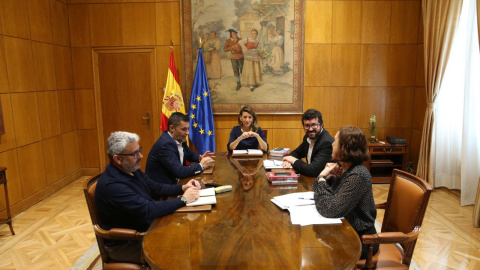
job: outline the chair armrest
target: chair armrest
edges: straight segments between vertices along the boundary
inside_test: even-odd
[[[406,234],[401,232],[384,232],[368,235],[363,235],[362,238],[362,243],[367,244],[383,244],[404,243],[413,241],[417,239],[420,231],[420,226],[416,226],[412,232]]]
[[[385,209],[386,207],[386,202],[383,203],[377,204],[375,204],[375,205],[377,209]]]
[[[145,234],[144,232],[139,232],[135,230],[119,228],[113,228],[109,230],[105,230],[101,228],[97,225],[94,225],[94,228],[95,234],[101,237],[106,239],[125,240],[142,240]]]

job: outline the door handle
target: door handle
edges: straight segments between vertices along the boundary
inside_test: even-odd
[[[146,120],[147,122],[147,129],[150,130],[150,112],[147,112],[147,116],[145,117],[141,117],[142,120]]]

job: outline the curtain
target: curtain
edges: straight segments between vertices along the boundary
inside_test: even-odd
[[[480,79],[478,75],[480,74],[480,56],[478,28],[477,19],[478,13],[478,7],[474,7],[479,1],[471,0],[468,13],[467,28],[467,42],[465,60],[465,90],[464,99],[463,122],[461,172],[461,205],[469,205],[475,203],[476,189],[480,174],[480,143],[478,140],[480,132]]]
[[[474,204],[480,170],[480,145],[477,140],[480,132],[480,90],[480,77],[480,54],[478,37],[476,9],[476,0],[464,0],[460,20],[452,42],[451,52],[448,59],[443,78],[434,108],[435,119],[433,136],[435,153],[432,157],[434,171],[435,187],[441,186],[461,190],[461,205]]]
[[[434,119],[434,112],[433,110],[436,99],[439,92],[445,70],[445,66],[449,55],[454,32],[457,26],[461,10],[463,0],[422,0],[422,7],[424,27],[424,48],[426,88],[427,108],[425,113],[417,172],[417,176],[421,177],[434,186],[433,169],[431,165],[432,147],[432,135]]]

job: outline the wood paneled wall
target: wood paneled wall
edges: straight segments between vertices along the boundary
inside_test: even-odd
[[[174,51],[178,70],[182,71],[181,32],[181,1],[174,0],[1,0],[0,5],[0,98],[2,102],[7,133],[0,137],[0,164],[5,164],[9,181],[11,203],[34,202],[34,195],[51,190],[79,169],[98,169],[99,165],[93,84],[92,48],[125,46],[132,47],[155,47],[158,96],[163,97],[169,58],[170,40],[174,41]],[[323,113],[325,126],[333,136],[340,126],[353,125],[365,128],[371,114],[377,114],[380,140],[388,136],[405,136],[411,145],[410,160],[417,162],[425,105],[423,65],[423,37],[420,0],[321,0],[305,0],[305,44],[304,109],[316,108]],[[267,130],[270,147],[297,147],[304,134],[301,124],[301,114],[293,115],[259,115],[259,125]],[[237,115],[215,115],[217,152],[225,152],[230,130],[237,122]],[[180,81],[184,75],[180,72]]]
[[[94,85],[92,63],[92,48],[121,47],[141,47],[150,46],[155,48],[157,73],[155,82],[162,98],[165,85],[170,51],[170,41],[173,40],[177,67],[180,71],[182,67],[180,17],[180,1],[114,1],[92,0],[69,0],[68,11],[75,96],[78,130],[79,128],[80,158],[82,168],[99,168],[99,151],[96,119],[93,114],[95,110]]]
[[[388,135],[406,137],[411,144],[411,158],[416,164],[425,107],[423,83],[422,38],[420,16],[421,0],[383,1],[362,0],[356,1],[306,1],[305,3],[305,74],[304,109],[316,108],[323,113],[326,128],[334,135],[340,126],[353,125],[365,128],[371,114],[377,114],[380,140]],[[177,68],[182,70],[180,45],[180,1],[143,1],[69,0],[69,14],[75,84],[75,91],[83,90],[83,100],[88,100],[88,92],[93,95],[90,57],[91,47],[130,46],[155,46],[157,58],[157,86],[161,97],[165,83],[170,39],[173,39]],[[271,147],[298,147],[304,133],[301,127],[301,115],[260,115],[259,120],[261,128],[269,130],[267,139]],[[217,152],[225,152],[231,127],[237,124],[237,115],[219,115],[215,117]],[[99,149],[81,143],[82,167],[84,156],[93,156]],[[91,126],[80,127],[79,119],[79,129],[96,129]],[[82,136],[96,136],[93,132]]]
[[[66,1],[50,0],[1,0],[0,5],[0,98],[2,105],[6,134],[0,136],[0,166],[7,167],[7,174],[9,197],[13,213],[17,213],[30,206],[81,175],[81,167],[74,92],[67,5]],[[3,190],[0,186],[0,211],[4,210],[5,202]]]

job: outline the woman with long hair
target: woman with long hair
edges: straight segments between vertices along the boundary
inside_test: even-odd
[[[236,149],[260,149],[265,152],[268,151],[268,144],[265,135],[262,130],[258,125],[258,120],[256,115],[254,111],[251,107],[247,106],[242,106],[242,108],[240,109],[238,121],[239,125],[234,127],[233,128],[230,134],[230,138],[226,148],[230,151]]]
[[[315,204],[317,209],[322,216],[329,218],[335,218],[344,217],[351,225],[360,237],[366,234],[375,234],[376,230],[374,226],[377,213],[373,197],[371,177],[370,173],[363,163],[368,160],[369,156],[367,148],[367,142],[364,134],[358,127],[346,126],[339,129],[335,136],[335,140],[332,145],[333,149],[332,155],[332,159],[340,163],[328,163],[319,175],[313,185]],[[368,252],[367,245],[362,245],[362,252],[361,259],[365,259]],[[378,244],[374,246],[373,254],[377,253],[378,249]]]

